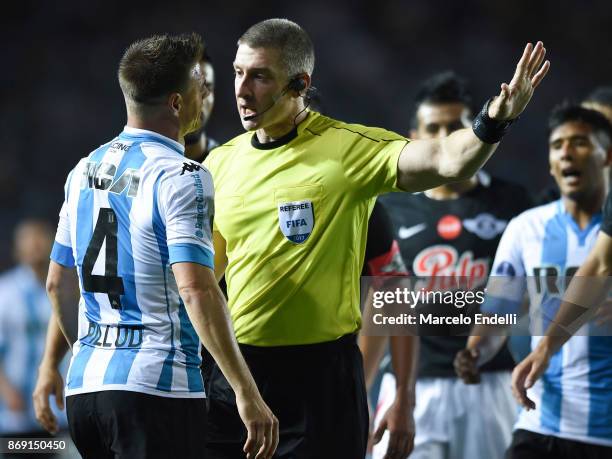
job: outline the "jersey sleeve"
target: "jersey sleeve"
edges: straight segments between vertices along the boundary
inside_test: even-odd
[[[71,268],[75,266],[75,263],[73,251],[73,244],[71,239],[69,206],[68,203],[69,191],[72,177],[74,174],[74,169],[69,175],[66,182],[64,190],[65,198],[60,211],[58,224],[55,238],[50,257],[51,260],[63,266]]]
[[[364,268],[364,275],[371,276],[384,276],[407,275],[407,270],[400,253],[398,242],[394,240],[391,221],[383,205],[377,201],[374,206],[372,213],[369,220]]]
[[[502,314],[509,313],[519,313],[526,289],[526,281],[521,246],[521,237],[519,216],[510,222],[504,232],[499,243],[487,285],[485,301],[481,307],[481,312]]]
[[[189,167],[183,167],[180,173],[169,174],[166,178],[161,180],[156,198],[160,213],[160,217],[165,225],[169,260],[170,264],[181,262],[189,262],[196,263],[214,269],[214,251],[212,241],[212,227],[214,212],[214,195],[212,179],[209,172],[193,162],[185,162]]]
[[[401,191],[397,187],[397,165],[400,153],[409,140],[398,134],[380,128],[366,128],[358,126],[347,125],[338,129],[339,141],[344,152],[343,158],[345,175],[362,198],[370,198],[391,191]]]
[[[603,211],[603,218],[601,226],[601,230],[609,236],[612,237],[612,192],[608,192],[606,200]]]

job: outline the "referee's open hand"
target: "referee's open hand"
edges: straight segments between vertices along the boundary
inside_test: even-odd
[[[510,83],[511,84],[501,83],[501,93],[490,103],[488,113],[491,118],[499,120],[509,120],[517,118],[524,110],[531,98],[535,89],[540,83],[547,73],[550,67],[550,61],[544,61],[546,51],[542,42],[538,42],[535,47],[529,42],[526,46],[522,56],[517,65],[515,73]]]
[[[279,440],[279,424],[277,419],[262,398],[257,390],[255,393],[248,396],[241,396],[236,394],[237,407],[241,418],[247,430],[248,436],[243,449],[248,459],[270,459],[276,450]]]

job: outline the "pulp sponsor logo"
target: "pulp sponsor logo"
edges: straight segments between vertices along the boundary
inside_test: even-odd
[[[461,221],[457,216],[453,215],[445,215],[438,221],[437,228],[438,234],[444,239],[449,240],[456,239],[461,233],[462,229],[462,225]]]
[[[427,290],[439,289],[444,290],[460,287],[470,290],[474,288],[485,284],[488,276],[490,260],[486,258],[474,259],[473,251],[467,251],[460,255],[454,247],[447,245],[435,245],[422,250],[415,258],[413,265],[413,270],[416,276],[428,278],[429,285],[423,288]]]

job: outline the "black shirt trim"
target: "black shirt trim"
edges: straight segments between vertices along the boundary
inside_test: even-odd
[[[287,144],[292,140],[296,138],[298,134],[297,126],[287,134],[282,137],[270,142],[264,143],[260,143],[255,132],[251,139],[251,143],[252,147],[262,150],[269,150],[274,149]]]

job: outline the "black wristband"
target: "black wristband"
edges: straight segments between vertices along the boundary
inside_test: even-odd
[[[472,128],[474,133],[479,139],[485,143],[492,144],[498,143],[506,133],[512,123],[516,121],[518,117],[514,119],[501,121],[490,118],[488,114],[488,109],[493,98],[490,98],[484,105],[482,109],[475,118],[472,124]]]

